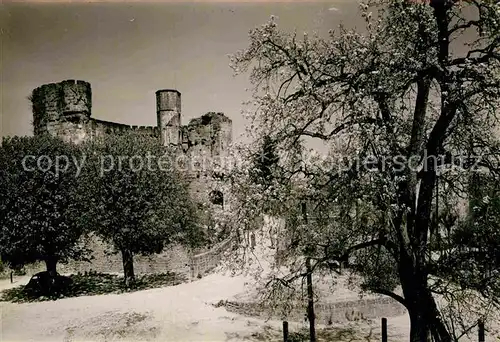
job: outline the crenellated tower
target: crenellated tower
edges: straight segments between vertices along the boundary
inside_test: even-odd
[[[181,94],[179,91],[172,89],[164,89],[156,91],[157,115],[157,121],[160,132],[160,139],[162,144],[166,146],[171,145],[178,146],[181,142]]]
[[[42,85],[34,90],[31,97],[33,114],[34,135],[48,133],[69,140],[77,142],[85,138],[85,127],[90,118],[92,105],[92,92],[90,83],[79,80],[66,80],[61,82]]]

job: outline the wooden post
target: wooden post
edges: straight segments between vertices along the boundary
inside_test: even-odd
[[[190,280],[192,283],[195,279],[196,280],[194,260],[194,253],[191,249],[188,253],[189,266],[190,270]]]
[[[382,342],[386,342],[388,341],[387,328],[387,318],[383,318],[381,319],[382,325],[381,331],[382,335]]]
[[[10,282],[13,283],[13,271],[10,271]]]
[[[481,342],[485,342],[485,331],[484,322],[481,320],[479,320],[478,325],[478,341]]]
[[[284,342],[288,342],[288,323],[287,321],[283,321],[283,340]]]

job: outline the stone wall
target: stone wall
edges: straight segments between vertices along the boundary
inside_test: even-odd
[[[170,246],[161,253],[148,256],[134,255],[134,269],[136,274],[159,273],[163,273],[169,271],[176,272],[188,276],[189,274],[189,254],[188,250],[180,246]],[[106,273],[123,273],[122,259],[120,254],[113,253],[113,247],[97,238],[93,238],[89,246],[92,251],[93,260],[90,262],[71,262],[66,265],[61,265],[60,272],[71,273],[94,271]]]
[[[209,273],[214,269],[220,264],[224,257],[225,252],[231,248],[233,241],[232,239],[228,239],[213,247],[209,250],[203,253],[198,254],[194,255],[190,258],[190,273],[191,279],[197,278],[205,275]]]
[[[50,122],[46,124],[46,132],[54,136],[60,137],[66,141],[70,141],[76,143],[80,143],[87,140],[92,133],[91,128],[88,121],[82,118],[82,120],[74,121],[67,121],[63,120]]]
[[[182,127],[182,147],[185,152],[193,156],[206,156],[210,158],[217,157],[224,153],[228,148],[232,140],[232,121],[222,113],[208,112],[202,116],[191,120],[188,125]]]
[[[146,134],[153,136],[159,136],[159,131],[158,127],[154,126],[135,126],[112,122],[96,119],[91,118],[89,122],[90,130],[92,138],[101,136],[109,134],[120,134],[128,132],[136,132]]]
[[[403,315],[407,313],[406,309],[401,304],[389,297],[374,298],[338,302],[331,302],[315,303],[314,307],[317,324],[323,324],[328,325],[334,323],[342,323],[350,321],[358,321],[368,319],[375,319],[383,317],[394,317]],[[272,308],[268,306],[257,303],[239,302],[226,302],[222,304],[230,311],[238,313],[261,317],[267,319],[289,320],[290,321],[301,322],[306,320],[307,307],[307,303],[299,303],[286,308]]]
[[[34,135],[48,133],[52,135],[60,136],[67,140],[78,142],[86,139],[88,131],[88,121],[90,117],[92,105],[92,94],[90,84],[83,81],[67,80],[62,82],[47,84],[37,88],[33,92],[31,98],[32,102]]]
[[[208,250],[200,253],[192,253],[188,248],[178,245],[169,246],[161,253],[148,256],[134,255],[134,270],[136,275],[158,273],[173,272],[183,275],[188,279],[194,280],[209,273],[221,263],[224,254],[232,245],[232,240],[228,239],[220,243]],[[66,264],[58,264],[57,269],[60,274],[68,274],[83,273],[93,271],[103,273],[123,273],[122,259],[120,254],[113,253],[113,247],[97,238],[93,238],[88,247],[93,251],[91,254],[93,258],[90,262],[82,261],[71,261]],[[29,264],[24,268],[27,275],[32,275],[38,272],[45,271],[45,266],[43,263]]]
[[[76,80],[66,80],[57,85],[62,88],[62,111],[63,115],[68,115],[74,113],[86,113],[89,117],[91,112],[92,106],[92,96],[91,87],[89,83],[84,81]]]

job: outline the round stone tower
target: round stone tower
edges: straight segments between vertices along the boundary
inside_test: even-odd
[[[171,145],[177,146],[181,143],[180,139],[181,129],[181,94],[179,91],[172,89],[165,89],[156,91],[157,115],[158,126],[160,131],[161,143],[166,146]]]
[[[61,82],[42,85],[34,90],[31,97],[33,113],[34,135],[46,132],[56,135],[72,134],[76,134],[79,132],[64,132],[63,126],[75,126],[71,128],[77,129],[86,123],[90,117],[92,104],[92,93],[90,83],[78,80],[66,80]]]

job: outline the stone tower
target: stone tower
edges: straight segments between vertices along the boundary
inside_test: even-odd
[[[61,82],[42,85],[33,91],[32,96],[34,135],[48,133],[55,136],[59,136],[64,139],[77,142],[85,138],[86,132],[85,127],[90,118],[92,103],[92,93],[90,83],[79,80],[66,80]]]
[[[157,122],[160,133],[160,138],[161,142],[164,146],[173,145],[178,146],[181,142],[180,134],[181,136],[181,94],[179,91],[171,89],[165,89],[156,91],[157,115]]]

